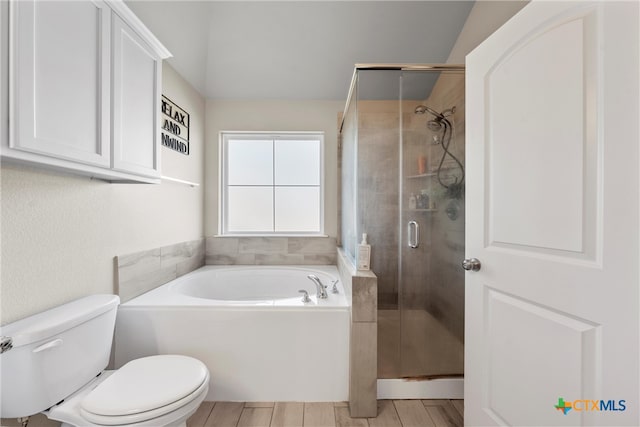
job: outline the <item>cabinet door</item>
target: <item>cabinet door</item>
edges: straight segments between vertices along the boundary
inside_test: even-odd
[[[114,14],[112,26],[113,34],[113,113],[112,122],[113,156],[112,169],[152,177],[160,177],[158,128],[161,73],[161,60],[151,49],[130,27]]]
[[[101,1],[15,1],[10,4],[11,10],[11,45],[13,62],[11,68],[11,94],[10,147],[16,149],[98,166],[110,166],[110,146],[108,113],[109,105],[110,9]]]

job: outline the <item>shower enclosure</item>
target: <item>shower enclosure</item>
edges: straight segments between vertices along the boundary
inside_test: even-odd
[[[341,153],[342,195],[341,230],[342,246],[349,257],[357,258],[357,245],[363,233],[367,233],[371,248],[371,270],[378,276],[378,378],[430,379],[463,376],[464,334],[464,275],[459,263],[464,257],[464,124],[465,110],[463,66],[426,65],[396,66],[363,65],[356,68],[341,128]]]

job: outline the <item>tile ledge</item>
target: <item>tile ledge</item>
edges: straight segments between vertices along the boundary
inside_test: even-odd
[[[336,248],[337,250],[337,258],[336,263],[338,264],[341,259],[348,270],[349,274],[353,277],[358,277],[377,278],[377,275],[373,271],[369,270],[358,270],[352,260],[347,256],[346,252],[343,247],[340,246]]]
[[[354,278],[355,277],[362,277],[373,278],[377,278],[376,274],[373,271],[369,270],[355,270]]]
[[[220,238],[248,238],[261,237],[284,238],[328,238],[332,236],[324,234],[311,234],[307,235],[293,234],[277,234],[279,235],[271,234],[250,234],[252,235],[244,234],[228,234],[222,235],[217,234],[209,237]]]

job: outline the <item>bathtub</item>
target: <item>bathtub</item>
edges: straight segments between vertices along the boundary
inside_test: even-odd
[[[259,266],[205,266],[119,306],[114,343],[114,364],[116,368],[133,359],[154,354],[183,354],[198,358],[206,364],[211,374],[210,386],[206,401],[348,401],[350,309],[335,266]],[[317,299],[315,284],[307,276],[314,273],[327,286],[328,299]],[[307,289],[311,302],[303,303],[300,289]],[[337,294],[330,292],[334,281],[338,290]]]

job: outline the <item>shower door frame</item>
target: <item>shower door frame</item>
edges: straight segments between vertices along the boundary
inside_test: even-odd
[[[338,134],[342,132],[347,111],[351,103],[354,92],[357,82],[358,71],[371,70],[404,71],[431,71],[435,72],[452,71],[464,72],[466,68],[465,65],[459,64],[415,64],[403,63],[393,64],[371,63],[364,63],[360,64],[355,64],[345,105],[338,130]]]
[[[406,398],[421,399],[462,398],[464,390],[463,383],[463,378],[451,377],[453,378],[440,378],[425,380],[407,380],[402,378],[382,379],[377,379],[378,399]],[[378,70],[392,71],[453,72],[464,73],[466,69],[465,65],[457,64],[396,64],[365,63],[361,64],[355,64],[347,98],[339,126],[339,133],[341,133],[352,101],[357,88],[359,71]],[[400,125],[399,144],[399,149],[402,149],[402,128]],[[405,239],[401,238],[398,245],[399,252]],[[356,213],[358,209],[357,200],[354,206]],[[398,280],[402,279],[398,270]],[[403,216],[400,215],[400,222]],[[400,164],[400,174],[402,169]],[[403,232],[399,222],[401,228],[399,232]]]

